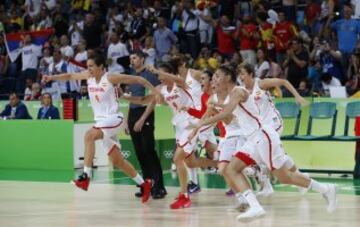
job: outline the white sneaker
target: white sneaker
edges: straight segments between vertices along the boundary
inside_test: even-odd
[[[334,184],[328,184],[328,188],[329,188],[327,192],[323,194],[323,196],[327,202],[327,211],[330,213],[336,210],[337,206],[337,197],[336,190],[337,192],[336,185]]]
[[[258,207],[254,207],[250,208],[244,213],[238,215],[237,218],[238,221],[250,221],[250,220],[264,216],[266,213],[264,209],[260,206]]]
[[[241,195],[240,200],[237,198],[235,198],[235,200],[234,204],[229,210],[229,211],[244,212],[245,212],[245,211],[249,206],[249,205],[246,199],[242,196]]]

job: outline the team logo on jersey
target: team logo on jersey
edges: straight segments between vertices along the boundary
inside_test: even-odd
[[[131,155],[131,151],[127,150],[122,150],[121,152],[123,157],[126,159],[128,159]]]
[[[188,81],[187,84],[189,86],[193,85],[192,84],[192,81]]]
[[[165,150],[164,152],[163,150],[164,157],[167,159],[172,159],[173,157],[173,150]]]

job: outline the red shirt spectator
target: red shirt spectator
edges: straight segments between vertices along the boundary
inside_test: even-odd
[[[296,28],[295,27],[291,22],[287,21],[283,21],[278,23],[277,23],[273,31],[273,33],[275,41],[275,47],[277,52],[281,52],[286,50],[288,47],[290,40],[292,40],[297,34]]]
[[[306,21],[308,25],[313,23],[315,18],[316,18],[320,15],[321,11],[321,6],[312,0],[311,0],[309,4],[308,3],[305,9],[305,15]]]
[[[257,29],[256,25],[252,23],[247,23],[249,24],[245,24],[241,25],[240,30],[240,50],[255,50],[257,45],[257,41],[254,37],[255,33],[256,33]]]
[[[217,34],[218,46],[218,52],[222,54],[230,55],[234,53],[235,52],[233,34],[235,33],[233,32],[225,32],[221,26],[219,25],[217,25],[216,30]]]

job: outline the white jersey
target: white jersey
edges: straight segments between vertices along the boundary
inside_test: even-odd
[[[193,102],[194,105],[196,109],[201,109],[201,103],[202,89],[201,85],[199,81],[195,80],[191,74],[191,70],[189,69],[187,73],[185,81],[187,86],[189,87],[189,92],[192,98]]]
[[[107,56],[108,59],[111,59],[111,65],[109,65],[108,70],[110,72],[117,72],[122,73],[125,71],[122,65],[121,65],[117,63],[117,59],[129,55],[129,53],[124,43],[118,42],[117,44],[113,44],[113,43],[109,45]]]
[[[97,84],[95,77],[90,77],[92,78],[87,79],[88,91],[90,101],[94,114],[94,120],[97,121],[105,119],[111,117],[115,115],[120,115],[122,118],[122,113],[119,114],[119,106],[117,98],[117,92],[113,84],[109,82],[108,77],[108,73],[105,73]]]
[[[161,89],[161,93],[163,96],[166,102],[169,106],[171,109],[173,113],[172,124],[176,126],[176,125],[181,124],[193,118],[185,111],[180,111],[178,108],[182,106],[192,106],[192,100],[190,94],[185,90],[179,87],[175,84],[174,84],[172,89],[169,92],[167,86],[162,86]]]
[[[271,97],[270,93],[267,91],[263,90],[259,87],[259,83],[260,79],[255,77],[255,81],[253,89],[251,96],[255,101],[255,102],[259,109],[261,118],[263,123],[269,125],[274,128],[277,132],[281,131],[283,126],[283,122],[280,114],[277,109],[276,109]]]
[[[237,105],[235,109],[233,112],[233,117],[230,123],[228,124],[227,125],[224,121],[223,123],[225,130],[225,138],[242,135],[245,134],[241,131],[241,127],[238,120],[236,114],[240,111],[240,107],[238,106]],[[219,103],[219,100],[217,94],[214,94],[213,96],[213,100],[215,103]],[[224,101],[224,105],[228,104],[229,100],[229,96],[227,96]],[[220,109],[221,112],[224,109]]]
[[[259,109],[256,104],[254,99],[249,96],[249,98],[244,102],[238,104],[239,108],[237,109],[232,113],[236,116],[239,123],[242,131],[244,134],[244,136],[250,136],[254,134],[257,131],[262,128],[261,118],[260,114]],[[240,87],[240,88],[247,92],[247,91],[244,87]],[[235,88],[239,88],[239,87],[235,87]]]

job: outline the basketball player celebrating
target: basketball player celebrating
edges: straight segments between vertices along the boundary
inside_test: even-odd
[[[175,73],[185,80],[186,85],[192,100],[194,109],[200,110],[202,106],[202,98],[203,93],[201,81],[202,72],[200,71],[189,68],[188,64],[188,60],[186,56],[182,55],[174,56],[170,61],[170,63],[174,69]],[[209,126],[201,129],[198,135],[198,139],[211,158],[213,155],[217,150],[216,138],[214,134],[214,126]],[[189,171],[190,181],[188,185],[188,193],[200,192],[200,187],[198,183],[197,172],[195,168],[189,168],[188,171]]]
[[[294,96],[297,103],[301,105],[307,105],[308,102],[303,98],[300,95],[292,85],[287,80],[275,78],[260,79],[254,77],[255,73],[252,72],[248,74],[241,74],[240,80],[244,86],[250,93],[251,98],[253,98],[260,111],[260,115],[264,124],[267,124],[272,127],[280,136],[283,129],[283,121],[280,114],[277,109],[276,109],[268,90],[272,88],[279,87],[284,87]],[[265,180],[262,186],[262,190],[256,195],[265,197],[272,194],[273,190],[268,177],[265,177]],[[305,173],[300,173],[291,157],[286,155],[287,160],[286,165],[289,170],[293,172],[297,172],[301,174],[305,175],[305,177],[310,177]],[[306,188],[299,187],[299,191],[303,194],[307,192]],[[252,70],[252,67],[244,64],[244,65],[239,67],[245,67],[249,70]]]
[[[118,135],[124,127],[123,113],[119,112],[119,107],[115,85],[122,84],[140,84],[150,89],[154,94],[158,94],[157,90],[146,80],[140,77],[136,77],[132,76],[114,73],[107,73],[105,70],[105,60],[100,54],[96,54],[87,60],[87,70],[80,73],[68,73],[49,76],[45,75],[42,79],[44,83],[54,80],[87,80],[90,102],[94,113],[95,125],[86,132],[84,140],[85,144],[84,165],[84,171],[73,183],[80,188],[87,191],[92,174],[91,168],[95,152],[95,140],[102,140],[103,146],[109,157],[113,165],[121,170],[135,181],[143,190],[142,202],[146,202],[149,198],[151,189],[151,180],[142,178],[131,164],[123,158],[120,152],[121,147],[119,143]]]
[[[229,176],[229,183],[236,193],[236,197],[242,200],[242,196],[246,199],[249,205],[249,209],[237,217],[238,220],[246,220],[265,215],[265,211],[259,203],[248,182],[242,172],[245,167],[254,163],[263,164],[278,178],[281,183],[294,185],[311,189],[322,194],[327,201],[327,208],[328,212],[333,212],[336,208],[337,203],[336,196],[336,189],[335,185],[331,184],[320,183],[312,179],[306,177],[296,172],[291,172],[286,166],[286,157],[278,134],[273,128],[263,124],[257,107],[253,98],[249,98],[249,92],[244,88],[235,85],[236,79],[236,75],[234,71],[230,72],[229,71],[217,70],[214,77],[215,83],[225,89],[229,92],[229,102],[222,112],[210,118],[201,120],[195,127],[189,138],[189,142],[195,136],[199,128],[223,119],[227,116],[233,114],[237,117],[244,133],[246,131],[246,142],[236,153],[232,158],[226,171]],[[248,65],[240,68],[240,78],[245,74],[252,74],[251,66]]]
[[[176,199],[170,206],[171,209],[177,209],[189,207],[192,204],[187,190],[187,172],[185,164],[190,168],[195,168],[199,167],[204,168],[217,166],[217,161],[204,158],[197,158],[193,155],[196,145],[196,137],[189,144],[187,141],[192,130],[187,129],[190,123],[194,123],[199,121],[185,111],[183,111],[178,107],[185,106],[193,106],[193,101],[191,96],[186,87],[186,83],[184,78],[172,74],[173,70],[171,65],[167,64],[163,64],[159,66],[159,70],[152,67],[147,67],[151,72],[158,75],[161,82],[160,91],[163,99],[162,102],[168,105],[172,110],[173,114],[172,123],[175,129],[175,134],[177,146],[174,156],[174,161],[178,173],[180,186],[180,191],[179,195]]]

